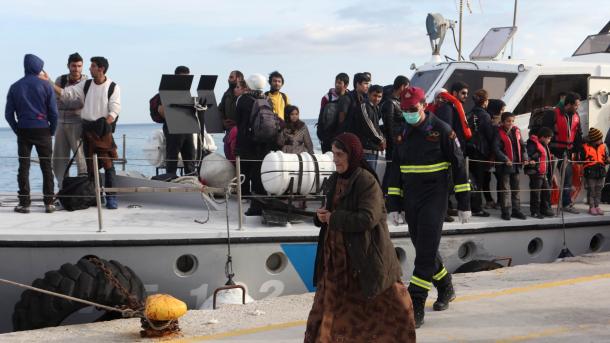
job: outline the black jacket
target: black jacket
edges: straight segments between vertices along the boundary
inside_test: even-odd
[[[334,173],[329,179],[330,188],[326,195],[326,208],[332,212],[330,219],[330,225],[322,224],[315,215],[314,220],[315,225],[322,227],[319,234],[314,272],[314,286],[319,281],[323,260],[323,252],[326,230],[336,230],[342,232],[352,271],[357,277],[364,296],[370,299],[383,292],[400,279],[401,271],[387,225],[387,217],[382,190],[375,176],[362,168],[358,168],[350,175],[346,192],[341,195],[336,209],[332,206],[338,174]]]
[[[351,124],[348,131],[353,133],[359,137],[364,149],[371,150],[379,150],[380,145],[385,139],[379,126],[380,114],[378,106],[374,106],[367,101],[359,105],[359,109],[352,112],[353,118],[352,116]]]
[[[238,129],[236,149],[235,154],[246,158],[261,159],[269,152],[276,148],[277,148],[276,142],[260,143],[254,141],[249,133],[250,124],[250,120],[255,99],[264,99],[265,97],[262,92],[255,91],[242,94],[237,100],[236,107],[236,121]]]
[[[464,132],[460,122],[459,115],[457,110],[452,103],[448,102],[444,102],[439,105],[434,114],[441,120],[449,125],[452,130],[456,133],[462,151],[465,151],[465,145],[466,141]]]
[[[400,106],[400,99],[392,95],[382,102],[380,110],[383,123],[383,132],[386,139],[388,153],[390,153],[395,143],[396,137],[399,136],[402,129],[402,125],[405,123]]]
[[[468,123],[473,135],[471,140],[466,143],[466,155],[473,159],[489,160],[493,151],[494,133],[494,128],[491,121],[491,117],[487,111],[483,108],[476,105],[468,114],[467,117]]]
[[[401,144],[395,147],[388,177],[389,211],[402,211],[403,199],[402,190],[411,190],[411,194],[421,188],[423,184],[435,184],[439,178],[447,179],[450,171],[452,173],[459,210],[466,211],[470,209],[469,196],[469,184],[466,175],[463,153],[458,146],[456,134],[449,126],[430,112],[426,112],[427,117],[423,123],[418,126],[406,125]],[[409,169],[415,169],[420,172],[409,172]],[[431,171],[421,172],[426,169]],[[450,191],[447,189],[447,197]]]

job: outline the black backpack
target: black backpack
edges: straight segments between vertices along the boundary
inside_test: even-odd
[[[528,126],[529,134],[537,134],[539,129],[543,127],[544,119],[546,115],[553,115],[548,112],[554,112],[554,107],[547,106],[539,108],[532,110]]]
[[[68,164],[65,171],[62,183],[62,186],[56,196],[64,209],[68,211],[72,211],[86,209],[92,206],[96,206],[95,187],[87,175],[81,176],[69,177],[68,174],[77,152],[80,148],[82,144],[82,140],[78,146]]]
[[[85,81],[84,90],[84,95],[86,99],[87,94],[93,80],[89,79]],[[109,86],[108,93],[108,100],[110,99],[114,91],[116,84],[115,82],[111,82]],[[116,128],[116,124],[119,118],[118,115],[117,117],[111,125],[112,127],[112,133],[114,133]],[[84,98],[83,101],[84,103]]]
[[[253,107],[250,116],[249,134],[254,142],[263,143],[275,143],[278,135],[281,128],[280,124],[281,120],[277,114],[273,110],[269,100],[265,98],[266,99],[254,99]]]
[[[318,137],[321,141],[327,141],[333,138],[332,136],[336,133],[338,121],[339,121],[339,108],[338,97],[336,100],[332,100],[332,94],[329,90],[328,95],[329,101],[320,112],[316,126],[317,128],[316,132]]]
[[[165,119],[161,116],[158,110],[159,105],[161,105],[161,101],[160,94],[158,93],[149,100],[149,104],[150,116],[153,121],[157,123],[164,123]]]

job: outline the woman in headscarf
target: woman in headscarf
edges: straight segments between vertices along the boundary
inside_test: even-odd
[[[400,280],[401,269],[388,230],[383,194],[378,180],[364,159],[362,147],[357,135],[345,133],[336,137],[331,146],[337,171],[330,177],[325,206],[317,211],[314,223],[321,227],[314,273],[314,283],[317,288],[313,305],[308,318],[304,342],[314,342],[415,342],[415,326],[412,302],[405,286]]]
[[[314,153],[312,141],[307,127],[305,123],[299,119],[299,109],[297,106],[289,105],[285,109],[284,114],[285,122],[286,124],[278,136],[277,143],[283,152],[287,153],[298,154],[304,152]]]

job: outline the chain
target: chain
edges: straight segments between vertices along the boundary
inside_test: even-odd
[[[103,272],[106,279],[112,283],[115,288],[119,290],[123,297],[128,300],[128,307],[135,310],[140,309],[143,307],[142,303],[121,284],[118,279],[114,276],[112,272],[101,260],[96,257],[88,257],[87,259],[99,268]]]

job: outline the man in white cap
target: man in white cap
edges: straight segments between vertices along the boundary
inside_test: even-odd
[[[262,184],[260,172],[263,159],[268,153],[276,148],[276,139],[263,133],[268,132],[278,134],[280,120],[273,111],[272,105],[264,95],[263,90],[267,83],[265,77],[260,74],[254,74],[245,79],[250,90],[243,94],[237,99],[236,110],[236,118],[238,130],[235,155],[242,157],[241,170],[245,177],[242,187],[242,194],[247,195],[255,194],[262,195],[267,194]],[[248,216],[262,215],[262,205],[253,198],[249,209],[244,214]],[[261,128],[261,123],[265,125]]]

